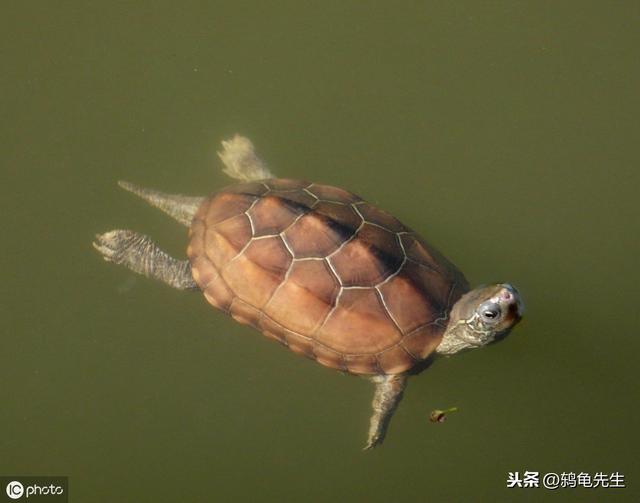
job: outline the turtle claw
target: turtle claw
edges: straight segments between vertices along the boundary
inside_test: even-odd
[[[364,451],[368,451],[373,449],[377,447],[381,444],[382,440],[379,436],[375,436],[377,437],[370,437],[365,445],[362,449]]]
[[[106,245],[107,240],[103,237],[107,234],[101,235],[96,233],[95,239],[92,243],[93,248],[99,252],[102,256],[105,261],[111,262],[112,260],[113,249]]]
[[[96,239],[92,244],[95,249],[100,253],[105,261],[117,263],[122,263],[123,259],[123,253],[129,246],[131,239],[135,237],[135,232],[124,230],[114,230],[101,234],[96,234],[95,239]]]

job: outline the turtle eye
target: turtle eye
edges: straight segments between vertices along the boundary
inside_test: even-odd
[[[490,302],[486,302],[481,305],[478,311],[484,321],[489,323],[493,323],[497,321],[500,317],[501,313],[500,307],[496,303]]]

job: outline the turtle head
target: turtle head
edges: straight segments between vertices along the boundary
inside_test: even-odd
[[[522,317],[524,306],[520,295],[514,287],[506,283],[501,283],[477,288],[463,295],[452,308],[449,322],[441,342],[436,349],[437,353],[450,355],[465,350],[483,346],[505,337],[511,329]]]

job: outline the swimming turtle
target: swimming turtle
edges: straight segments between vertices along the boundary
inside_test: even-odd
[[[389,421],[403,393],[409,375],[435,355],[449,355],[488,344],[504,336],[521,318],[523,307],[518,291],[506,282],[470,290],[464,275],[437,251],[397,219],[350,192],[331,186],[275,177],[256,154],[250,140],[239,135],[223,143],[221,157],[227,174],[241,182],[206,197],[173,196],[120,181],[120,185],[167,213],[189,228],[188,260],[178,260],[163,252],[149,237],[127,230],[115,230],[97,236],[93,246],[110,262],[114,262],[180,289],[201,290],[209,303],[244,324],[251,325],[288,348],[333,369],[370,378],[376,384],[366,449],[382,443]]]

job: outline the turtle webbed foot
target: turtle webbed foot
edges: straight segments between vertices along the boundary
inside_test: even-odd
[[[138,236],[133,231],[123,230],[114,230],[105,233],[96,235],[95,240],[92,244],[95,249],[99,252],[106,261],[120,264],[124,262],[127,254],[126,252],[133,244]]]
[[[372,435],[370,434],[365,445],[362,450],[364,451],[371,450],[381,445],[384,438],[382,435]]]
[[[406,375],[387,375],[385,376],[375,376],[371,378],[375,385],[375,391],[372,403],[373,412],[370,420],[370,424],[367,442],[363,450],[369,450],[381,444],[384,439],[390,420],[402,396],[406,383],[407,378]]]
[[[236,134],[234,137],[228,140],[222,141],[223,150],[217,153],[225,166],[223,172],[232,178],[243,181],[253,181],[274,178],[274,176],[263,161],[256,155],[253,143],[247,138]]]

